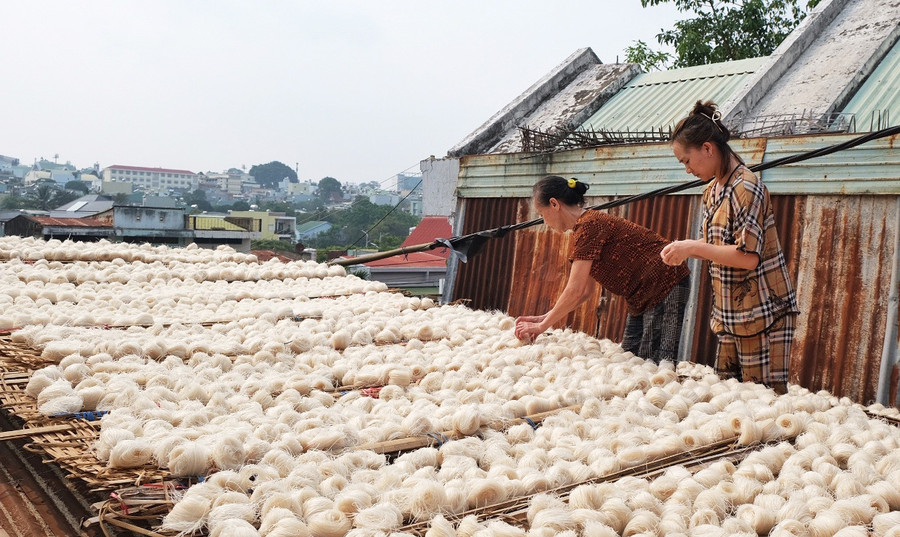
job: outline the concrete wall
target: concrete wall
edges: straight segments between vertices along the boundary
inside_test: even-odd
[[[121,206],[114,208],[114,225],[118,228],[144,229],[151,230],[184,230],[184,209]]]
[[[423,211],[424,216],[451,216],[456,206],[456,189],[460,167],[459,158],[450,158],[436,159],[432,157],[420,162],[420,169],[422,173]]]

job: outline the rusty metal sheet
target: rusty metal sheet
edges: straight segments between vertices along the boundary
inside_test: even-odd
[[[791,373],[792,380],[812,390],[826,389],[839,396],[846,396],[857,402],[866,403],[875,400],[883,347],[891,280],[891,269],[896,241],[896,199],[891,196],[812,196],[807,199],[803,212],[794,211],[794,217],[802,220],[801,232],[794,239],[800,241],[798,265],[798,300],[802,311],[796,334]]]

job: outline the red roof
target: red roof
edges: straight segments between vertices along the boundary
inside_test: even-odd
[[[168,169],[156,167],[157,168],[146,167],[132,166],[118,165],[109,166],[109,169],[129,170],[144,171],[149,171],[170,173],[189,174],[194,175],[194,172],[186,170]]]
[[[44,216],[35,216],[31,219],[45,226],[83,227],[113,227],[112,224],[103,220],[92,218],[56,218]]]
[[[413,246],[432,242],[438,238],[450,238],[452,232],[450,224],[446,216],[425,216],[412,232],[408,238],[401,245],[401,247]],[[450,253],[449,249],[443,247],[433,250],[433,254],[444,259],[449,257]]]
[[[423,268],[430,267],[442,267],[446,266],[446,256],[443,256],[425,252],[411,252],[413,253],[397,255],[382,259],[364,263],[365,266],[372,267],[419,267]]]
[[[265,262],[270,260],[273,258],[277,258],[284,263],[288,263],[293,261],[293,259],[277,253],[277,252],[270,250],[251,250],[251,254],[255,255],[259,262]]]

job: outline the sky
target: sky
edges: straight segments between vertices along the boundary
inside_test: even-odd
[[[441,156],[574,52],[590,46],[604,64],[624,60],[625,49],[639,39],[657,49],[656,34],[684,17],[668,4],[643,8],[640,0],[479,0],[257,1],[219,0],[43,0],[3,3],[0,47],[5,75],[0,90],[0,154],[31,164],[40,157],[79,167],[126,165],[215,172],[279,161],[297,170],[301,182],[331,176],[342,182],[386,182],[399,173],[418,173],[420,160]]]

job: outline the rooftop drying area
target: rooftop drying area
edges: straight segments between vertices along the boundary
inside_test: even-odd
[[[630,535],[654,528],[666,534],[754,535],[849,524],[874,535],[892,535],[900,521],[900,411],[877,405],[865,406],[793,385],[783,397],[760,385],[719,379],[709,367],[690,363],[657,365],[625,352],[617,344],[569,330],[552,330],[531,343],[517,341],[508,315],[411,297],[345,273],[342,268],[307,262],[266,261],[222,247],[214,250],[105,243],[80,244],[9,237],[0,239],[0,399],[4,420],[3,443],[27,442],[27,450],[68,476],[93,511],[81,526],[86,535],[129,531],[152,536],[186,534],[287,536],[292,535]],[[17,527],[8,509],[0,511],[4,527]]]

